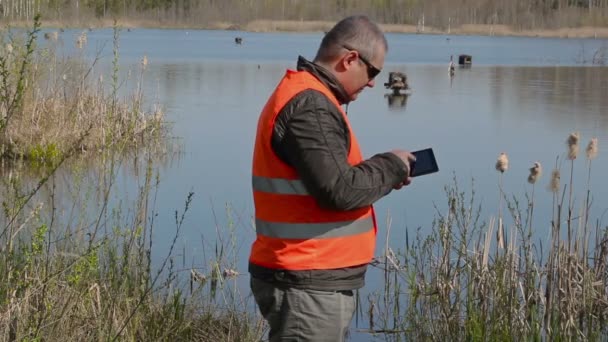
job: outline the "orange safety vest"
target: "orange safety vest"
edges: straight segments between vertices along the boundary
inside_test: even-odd
[[[328,88],[309,72],[288,70],[265,106],[259,119],[254,150],[252,174],[253,193],[255,208],[256,239],[253,244],[249,261],[254,264],[272,269],[303,270],[337,269],[369,263],[373,257],[376,240],[377,227],[373,207],[369,206],[349,211],[338,211],[321,208],[316,201],[307,191],[295,169],[281,160],[272,149],[271,142],[276,118],[285,105],[297,94],[308,89],[314,89],[324,94],[341,112],[349,130],[351,146],[348,156],[348,163],[354,166],[363,161],[359,145],[353,133],[348,119],[335,96]]]

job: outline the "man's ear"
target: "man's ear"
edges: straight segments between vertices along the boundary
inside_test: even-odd
[[[352,64],[357,62],[357,57],[356,52],[352,51],[349,51],[342,59],[342,63],[344,68],[346,69],[350,68],[350,67]]]

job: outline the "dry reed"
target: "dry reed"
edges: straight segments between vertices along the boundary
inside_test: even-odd
[[[499,195],[498,216],[497,241],[500,249],[505,249],[505,234],[503,221],[502,206],[503,208],[502,201],[504,192],[503,189],[503,175],[508,169],[509,164],[509,160],[507,154],[503,152],[501,152],[496,162],[495,166],[496,170],[500,172],[499,177]]]
[[[535,162],[531,168],[529,169],[530,173],[528,177],[528,183],[533,184],[535,184],[538,180],[542,174],[542,167],[540,163],[541,162]]]
[[[210,266],[194,270],[183,262],[180,270],[176,268],[175,247],[192,200],[192,193],[187,196],[181,214],[175,211],[175,232],[164,258],[157,265],[152,262],[153,231],[158,214],[155,207],[160,175],[153,165],[157,152],[152,141],[163,136],[162,112],[143,112],[141,86],[134,95],[123,100],[106,93],[101,76],[98,83],[88,83],[91,68],[79,63],[65,64],[51,54],[49,61],[36,53],[29,38],[24,45],[0,52],[0,72],[8,76],[4,85],[14,97],[0,101],[3,160],[17,158],[49,162],[50,166],[41,168],[41,175],[30,179],[23,170],[29,163],[17,163],[14,168],[1,168],[0,196],[3,208],[0,217],[0,341],[259,341],[264,326],[244,310],[247,301],[235,291],[237,272],[230,258],[236,246],[215,245],[217,253]],[[124,166],[127,157],[134,170],[135,198],[113,203],[112,196],[115,192],[118,170]],[[76,162],[69,166],[64,162],[76,153],[100,156],[85,168]],[[194,275],[189,291],[182,273]],[[126,150],[137,152],[137,158],[127,155]],[[214,301],[220,296],[225,300],[221,305]]]
[[[505,253],[492,253],[500,248],[500,242],[492,243],[496,220],[492,217],[487,224],[479,221],[481,204],[476,203],[474,185],[468,194],[461,190],[455,177],[453,184],[446,187],[445,210],[438,208],[431,232],[428,236],[417,235],[413,242],[407,242],[404,252],[397,257],[387,248],[385,258],[393,261],[384,264],[394,276],[386,275],[385,293],[377,293],[370,299],[375,307],[372,332],[383,332],[389,341],[446,339],[456,341],[531,340],[606,340],[608,330],[605,321],[608,316],[608,293],[605,288],[608,281],[608,227],[602,225],[599,220],[587,231],[565,238],[560,236],[559,223],[562,219],[561,208],[566,188],[560,193],[559,165],[557,161],[549,185],[556,208],[551,218],[546,218],[545,224],[551,227],[550,242],[546,245],[541,233],[540,240],[535,242],[532,232],[541,230],[543,225],[533,224],[533,208],[539,199],[534,196],[534,186],[540,178],[542,167],[537,161],[530,169],[529,179],[532,186],[532,196],[528,197],[528,210],[521,210],[516,196],[507,202],[513,221]],[[495,165],[501,176],[506,168],[502,162]],[[389,313],[379,318],[377,313]]]
[[[158,106],[145,110],[143,94],[139,91],[120,99],[116,92],[108,94],[108,86],[103,84],[102,75],[95,76],[94,72],[99,56],[89,62],[81,54],[60,59],[55,52],[59,46],[54,34],[49,34],[49,48],[37,50],[33,48],[38,30],[36,26],[23,46],[15,47],[16,40],[7,48],[0,52],[0,71],[4,77],[1,89],[0,113],[7,123],[0,125],[1,159],[17,160],[21,159],[49,165],[60,158],[79,140],[78,152],[94,155],[109,149],[121,149],[141,146],[163,140],[167,131],[163,112]],[[82,49],[87,45],[86,31],[78,37],[77,46]],[[143,78],[145,64],[140,71]],[[118,84],[113,84],[112,88],[118,88]]]

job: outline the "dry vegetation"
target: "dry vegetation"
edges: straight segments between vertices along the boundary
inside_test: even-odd
[[[56,161],[73,152],[95,154],[109,148],[135,147],[161,140],[166,132],[161,109],[145,111],[141,84],[146,66],[142,63],[137,78],[137,89],[125,99],[118,95],[119,86],[117,76],[118,52],[115,47],[115,74],[104,81],[102,75],[94,75],[93,68],[99,59],[87,63],[83,54],[60,59],[55,52],[57,41],[57,32],[44,34],[49,43],[47,48],[37,48],[38,22],[26,37],[15,36],[9,30],[0,49],[0,157],[4,160],[27,160],[44,163]],[[80,50],[87,44],[87,33],[83,32],[75,43]]]
[[[69,193],[58,194],[56,188],[57,176],[51,174],[31,190],[23,173],[15,173],[1,182],[2,210],[0,217],[0,275],[0,341],[213,341],[258,342],[265,326],[244,309],[249,301],[235,290],[237,273],[228,268],[234,247],[216,245],[216,251],[226,251],[216,255],[203,267],[192,270],[181,262],[177,268],[175,246],[193,197],[189,194],[181,211],[175,211],[175,227],[162,227],[166,234],[173,229],[174,234],[167,251],[163,250],[161,261],[152,264],[152,251],[156,212],[152,207],[158,190],[158,174],[152,167],[154,156],[147,153],[139,155],[143,163],[133,166],[140,169],[134,180],[138,185],[136,199],[114,206],[109,200],[120,164],[133,162],[112,155],[99,162],[92,174],[74,169],[70,170]]]
[[[380,25],[384,32],[397,33],[436,34],[471,35],[518,36],[535,37],[578,38],[590,37],[603,38],[608,38],[608,28],[582,27],[570,28],[523,30],[517,30],[507,25],[498,25],[466,24],[446,29],[426,26],[423,31],[420,26],[401,24],[382,24]],[[331,21],[313,21],[255,20],[242,25],[235,26],[235,25],[227,22],[221,23],[212,23],[209,28],[216,29],[236,29],[254,32],[271,32],[275,31],[296,32],[326,32],[336,23]]]
[[[318,0],[272,0],[260,1],[222,0],[135,0],[131,1],[105,0],[68,0],[60,2],[53,0],[6,0],[0,8],[0,15],[13,24],[28,23],[36,12],[43,13],[46,24],[52,27],[110,27],[116,18],[125,27],[198,28],[215,29],[241,29],[255,31],[326,31],[331,25],[344,16],[355,14],[365,14],[383,25],[391,32],[443,33],[452,34],[484,34],[565,37],[608,37],[608,0],[544,0],[540,1],[518,0],[499,1],[493,0],[347,0],[330,1]]]
[[[552,193],[553,217],[541,217],[542,225],[535,224],[534,208],[539,200],[534,192],[542,175],[542,166],[536,162],[530,169],[528,180],[530,188],[523,203],[515,196],[511,197],[502,186],[502,178],[508,175],[508,157],[503,153],[497,161],[496,168],[499,172],[499,200],[498,216],[486,222],[480,222],[481,205],[476,201],[473,183],[470,191],[461,191],[456,180],[446,188],[446,207],[437,207],[437,216],[430,235],[416,235],[412,242],[407,239],[404,250],[396,252],[387,247],[385,257],[378,259],[376,265],[384,271],[384,291],[369,296],[367,316],[371,333],[382,333],[388,340],[398,341],[446,339],[452,341],[554,341],[577,340],[604,341],[608,335],[606,324],[608,317],[608,229],[598,213],[595,221],[590,212],[591,161],[598,155],[597,139],[592,139],[586,149],[585,173],[587,188],[579,204],[575,203],[572,188],[574,171],[579,149],[579,135],[574,133],[568,138],[567,163],[569,182],[560,180],[561,168],[557,162],[548,182]],[[533,234],[549,226],[551,234],[547,237]],[[503,216],[503,209],[508,210],[511,220]]]
[[[156,147],[166,138],[167,129],[160,111],[144,112],[141,85],[147,61],[143,58],[134,94],[125,98],[118,95],[118,31],[115,30],[114,73],[104,81],[98,78],[91,82],[93,63],[85,63],[82,55],[60,61],[54,54],[53,35],[48,36],[49,49],[36,46],[39,24],[38,20],[24,38],[10,37],[0,50],[0,128],[2,152],[0,193],[0,341],[258,341],[264,326],[245,310],[247,300],[235,290],[237,273],[230,268],[234,246],[215,245],[216,255],[203,267],[193,270],[183,263],[176,269],[175,246],[193,197],[192,193],[188,195],[181,213],[175,212],[174,236],[164,258],[153,264],[152,251],[156,212],[154,206],[160,177],[154,165],[165,151]],[[134,200],[124,199],[126,189],[116,189],[117,176],[126,163],[133,169]],[[77,42],[80,47],[86,46],[86,35],[82,34]],[[111,199],[117,190],[121,200],[117,203]],[[34,177],[29,169],[36,169]],[[90,158],[72,158],[77,155]]]

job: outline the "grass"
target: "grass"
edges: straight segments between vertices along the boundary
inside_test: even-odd
[[[68,154],[97,154],[106,149],[126,149],[161,141],[167,130],[163,112],[159,107],[146,110],[141,89],[146,66],[142,64],[136,74],[136,89],[125,98],[119,97],[117,90],[122,86],[118,82],[118,27],[115,27],[114,52],[114,70],[109,80],[104,81],[103,75],[94,76],[94,68],[99,61],[99,56],[87,63],[83,49],[86,45],[86,31],[79,37],[79,55],[63,58],[58,57],[56,36],[48,35],[47,47],[40,47],[38,38],[41,22],[37,19],[24,38],[16,36],[9,31],[0,50],[0,158],[6,161],[24,160],[44,164],[53,164]]]
[[[118,71],[118,29],[115,27],[113,71],[106,86],[100,79],[91,80],[97,59],[87,66],[82,55],[63,60],[56,57],[52,37],[47,48],[39,48],[37,38],[40,25],[39,20],[22,40],[11,36],[0,54],[0,128],[2,148],[3,174],[0,184],[0,279],[0,341],[258,341],[264,330],[262,322],[246,310],[248,297],[238,294],[234,266],[234,238],[215,242],[215,253],[206,260],[207,267],[189,268],[183,260],[178,269],[177,242],[194,198],[193,192],[187,195],[182,209],[174,212],[174,234],[159,263],[153,262],[153,241],[158,213],[155,206],[160,176],[155,166],[169,153],[162,147],[168,131],[161,111],[145,112],[142,87],[146,62],[142,61],[134,94],[123,99],[119,96],[121,83]],[[124,168],[132,171],[133,199],[129,200],[127,190],[117,188],[118,176]],[[87,38],[83,33],[78,41],[84,47]]]
[[[599,219],[593,223],[588,221],[590,208],[589,201],[591,170],[591,161],[597,154],[597,140],[592,141],[587,149],[587,188],[578,209],[572,195],[578,148],[578,134],[575,144],[570,137],[568,154],[569,182],[561,186],[559,176],[560,163],[556,163],[551,182],[553,194],[553,217],[547,217],[543,220],[551,229],[551,237],[534,241],[533,230],[541,228],[532,221],[536,199],[534,195],[535,184],[540,176],[540,164],[535,164],[528,179],[531,184],[531,195],[526,194],[524,202],[507,194],[500,183],[498,191],[513,223],[504,226],[505,234],[495,234],[505,220],[498,207],[499,216],[482,223],[480,216],[481,206],[475,199],[475,184],[471,184],[470,191],[463,191],[454,176],[454,183],[445,187],[446,199],[445,207],[437,207],[437,216],[428,236],[417,235],[413,241],[406,240],[403,250],[395,252],[387,246],[385,255],[374,264],[385,272],[385,290],[373,294],[367,299],[370,309],[365,313],[369,319],[369,331],[391,341],[428,340],[443,339],[458,341],[530,340],[537,341],[589,340],[594,341],[605,340],[607,336],[608,294],[605,287],[608,282],[608,226],[603,225]],[[500,172],[499,180],[508,175]]]
[[[112,206],[107,194],[115,182],[115,169],[124,161],[118,158],[105,160],[100,166],[104,181],[97,183],[88,181],[73,173],[71,183],[76,185],[71,194],[60,199],[51,182],[41,188],[49,191],[47,195],[41,191],[26,201],[19,191],[24,186],[18,176],[4,183],[1,245],[0,270],[3,280],[0,284],[0,340],[38,341],[45,340],[88,341],[96,340],[129,341],[258,341],[265,327],[245,309],[247,299],[236,292],[236,274],[229,271],[232,264],[229,243],[215,245],[216,252],[208,261],[208,267],[192,269],[183,264],[177,267],[179,257],[174,250],[194,197],[191,192],[186,198],[182,210],[174,213],[174,236],[159,265],[152,263],[152,252],[155,218],[160,214],[153,209],[160,176],[154,171],[152,160],[148,159],[141,165],[143,169],[138,178],[137,196],[130,202]],[[93,215],[78,215],[82,212],[97,213]]]

